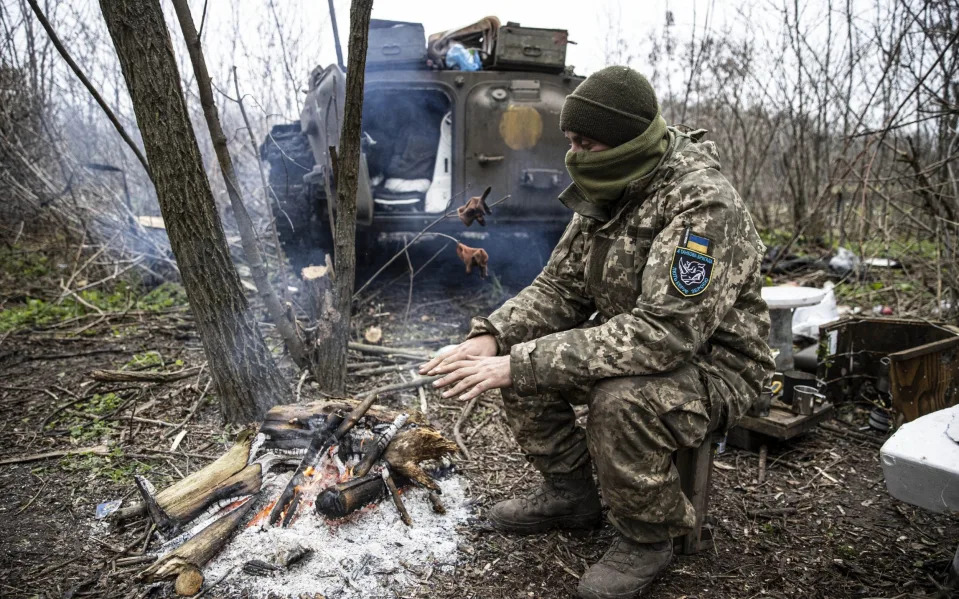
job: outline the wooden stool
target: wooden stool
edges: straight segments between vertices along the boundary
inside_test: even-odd
[[[681,449],[677,451],[674,458],[675,464],[679,472],[681,487],[683,492],[695,508],[696,518],[693,530],[685,536],[674,538],[675,552],[687,555],[695,554],[699,551],[702,539],[702,528],[707,511],[713,461],[713,446],[718,440],[715,435],[709,434],[699,447]]]

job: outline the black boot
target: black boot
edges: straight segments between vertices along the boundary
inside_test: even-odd
[[[621,536],[615,540],[610,548],[599,561],[588,569],[581,578],[578,588],[578,595],[584,599],[624,599],[636,597],[666,568],[672,557],[672,540],[649,544],[636,543]]]

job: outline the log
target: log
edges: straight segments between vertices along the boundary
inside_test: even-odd
[[[303,485],[308,477],[306,472],[314,467],[322,456],[338,439],[339,427],[347,422],[340,414],[333,414],[326,419],[323,426],[314,433],[306,453],[303,457],[294,474],[271,509],[268,520],[271,525],[276,523],[282,517],[281,525],[285,527],[289,525],[296,512],[300,499],[299,487]]]
[[[321,400],[307,404],[281,405],[273,407],[266,415],[260,431],[269,437],[265,447],[277,447],[281,449],[307,449],[316,428],[322,425],[327,416],[338,411],[345,413],[351,412],[360,402],[347,399],[336,400]],[[371,405],[365,417],[378,423],[390,423],[401,413],[381,405]],[[428,424],[420,413],[410,414],[409,422],[421,425]]]
[[[187,566],[183,570],[177,577],[174,585],[174,589],[177,594],[181,596],[191,596],[195,595],[201,590],[204,579],[202,572],[197,567]]]
[[[393,422],[375,441],[367,451],[362,460],[353,470],[354,477],[362,477],[366,475],[375,463],[383,454],[400,429],[405,425],[408,419],[408,414],[400,414]]]
[[[427,424],[422,414],[413,411],[407,422],[413,424],[398,433],[382,456],[396,472],[432,490],[439,488],[418,464],[424,460],[438,459],[456,452],[458,447]],[[276,447],[282,449],[302,449],[308,447],[316,427],[320,426],[328,414],[345,409],[354,409],[358,402],[350,400],[321,400],[310,404],[276,406],[269,411],[261,431],[270,437],[264,447]],[[401,414],[385,407],[372,405],[365,416],[379,423],[392,422]]]
[[[217,554],[250,511],[254,503],[251,497],[245,503],[217,521],[205,528],[181,546],[166,554],[140,574],[139,578],[150,582],[175,578],[192,568],[198,570]]]
[[[171,518],[166,513],[158,504],[156,500],[153,496],[153,487],[145,478],[139,475],[135,475],[134,479],[136,488],[143,499],[150,517],[159,532],[163,535],[168,535],[174,531],[177,527],[177,523]]]
[[[205,467],[184,478],[159,492],[155,498],[160,507],[166,510],[181,497],[189,494],[202,493],[209,490],[247,467],[253,435],[253,431],[248,429],[240,433],[234,446],[225,454]],[[120,522],[145,515],[147,511],[146,503],[140,503],[116,511],[111,516],[111,521]]]
[[[383,456],[393,470],[433,491],[439,491],[439,487],[419,465],[421,461],[436,460],[455,453],[458,447],[455,443],[445,438],[438,432],[430,428],[421,426],[400,431],[389,445]]]
[[[183,525],[193,520],[211,505],[218,501],[238,497],[253,495],[259,492],[262,480],[262,469],[260,464],[251,464],[235,474],[211,487],[194,487],[175,497],[168,503],[164,509],[167,515]]]
[[[331,519],[340,519],[369,504],[377,501],[383,497],[387,490],[379,473],[374,473],[366,476],[355,478],[328,488],[319,494],[315,502],[315,509],[318,514]]]

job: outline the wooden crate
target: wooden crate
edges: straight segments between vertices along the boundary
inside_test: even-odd
[[[959,329],[935,322],[906,319],[852,317],[825,325],[820,330],[817,377],[822,391],[830,401],[836,404],[857,399],[862,386],[867,383],[877,385],[884,372],[882,358],[917,347],[957,337]]]
[[[926,414],[959,404],[959,335],[890,354],[890,387],[896,427]]]

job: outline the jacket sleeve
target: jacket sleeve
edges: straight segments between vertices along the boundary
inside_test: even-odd
[[[513,345],[576,326],[586,320],[595,309],[592,300],[586,296],[584,272],[585,266],[585,241],[581,216],[575,214],[550,257],[544,269],[531,284],[505,303],[487,318],[477,317],[472,320],[469,338],[484,334],[493,334],[496,338],[500,355],[507,354]]]
[[[593,380],[623,376],[644,375],[669,371],[692,358],[709,339],[733,304],[751,268],[756,269],[755,252],[742,233],[745,222],[749,222],[738,196],[726,179],[716,170],[706,169],[681,177],[664,196],[664,217],[669,224],[655,237],[641,275],[641,292],[632,310],[615,316],[596,328],[566,330],[511,347],[511,364],[515,390],[522,395],[578,387]],[[699,250],[704,239],[708,242],[707,257],[713,261],[705,271],[705,288],[675,283],[677,252],[690,233],[699,239]],[[685,262],[684,268],[700,268]]]

